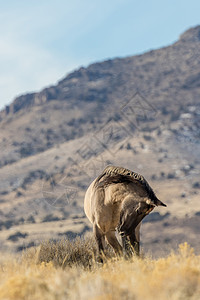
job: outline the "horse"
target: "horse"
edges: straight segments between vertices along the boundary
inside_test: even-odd
[[[157,206],[167,206],[157,198],[154,192],[144,177],[141,175],[125,168],[113,166],[111,165],[106,167],[100,175],[91,183],[86,192],[84,202],[84,210],[87,217],[93,225],[93,231],[98,248],[99,255],[104,254],[105,240],[112,246],[116,254],[120,256],[123,252],[125,256],[129,256],[134,253],[139,255],[140,251],[140,231],[141,221]]]

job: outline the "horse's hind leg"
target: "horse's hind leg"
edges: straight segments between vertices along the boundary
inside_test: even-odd
[[[104,242],[105,238],[104,234],[101,230],[97,225],[96,222],[93,226],[93,232],[95,237],[95,241],[96,239],[99,254],[99,258],[101,262],[103,262],[102,255],[104,252]]]
[[[122,248],[117,239],[115,235],[115,231],[110,231],[106,233],[106,238],[108,242],[113,248],[116,254],[119,255],[122,253]]]

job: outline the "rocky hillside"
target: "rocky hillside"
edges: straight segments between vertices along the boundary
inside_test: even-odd
[[[83,201],[84,193],[88,185],[108,163],[124,166],[143,174],[168,207],[154,212],[145,219],[142,239],[146,248],[160,251],[169,245],[173,245],[186,240],[198,249],[195,232],[199,230],[200,206],[199,202],[200,186],[199,168],[200,162],[200,25],[183,33],[177,42],[167,47],[136,56],[115,59],[93,64],[75,71],[59,81],[57,85],[46,88],[38,93],[26,94],[17,98],[0,113],[0,237],[2,249],[10,248],[17,250],[30,246],[45,238],[57,239],[64,236],[72,237],[90,229],[83,212]]]

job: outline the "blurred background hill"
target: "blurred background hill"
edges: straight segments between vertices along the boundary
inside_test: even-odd
[[[18,97],[0,112],[0,232],[1,250],[19,251],[36,244],[45,239],[51,238],[56,240],[65,237],[73,238],[90,230],[90,225],[86,219],[83,210],[83,198],[88,185],[102,170],[108,164],[123,166],[142,174],[148,181],[160,199],[167,204],[167,208],[156,210],[144,219],[142,230],[142,241],[145,251],[153,251],[156,255],[185,241],[199,251],[199,245],[196,237],[200,229],[200,173],[199,169],[200,165],[200,25],[184,32],[175,43],[163,48],[150,51],[140,55],[112,59],[92,64],[86,68],[82,67],[69,74],[57,83],[36,93],[25,94]]]

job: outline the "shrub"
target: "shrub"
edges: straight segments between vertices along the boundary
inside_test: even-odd
[[[70,241],[66,239],[59,241],[46,241],[41,244],[40,249],[38,256],[38,263],[44,262],[47,263],[52,262],[56,267],[59,266],[65,267],[80,266],[84,268],[90,268],[94,264],[95,258],[97,254],[97,250],[96,243],[93,237],[88,234],[88,236],[84,238],[80,237],[76,237],[74,240]],[[106,253],[106,257],[113,257],[113,251],[110,246],[107,245],[105,253]]]
[[[193,188],[198,189],[200,189],[200,182],[196,182],[193,184]]]
[[[8,240],[12,240],[10,241],[14,242],[18,241],[19,238],[23,238],[24,240],[25,236],[26,238],[28,234],[26,233],[22,233],[18,231],[18,232],[15,233],[10,235],[8,238]]]

